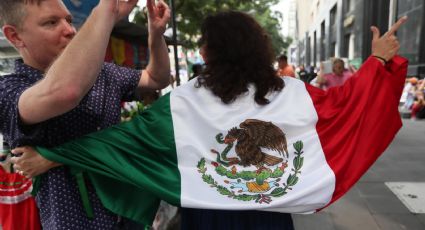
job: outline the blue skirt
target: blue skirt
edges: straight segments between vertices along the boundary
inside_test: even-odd
[[[218,210],[209,210],[197,209],[181,208],[181,230],[218,230],[216,229],[224,230],[294,230],[293,222],[290,214],[284,213],[257,211],[254,210],[250,211],[240,211]]]

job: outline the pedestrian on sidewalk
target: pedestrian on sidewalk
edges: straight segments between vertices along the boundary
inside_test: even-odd
[[[280,77],[287,76],[294,77],[295,79],[295,73],[294,68],[290,65],[288,63],[288,58],[286,55],[282,54],[277,58],[278,64],[278,76],[282,76]]]

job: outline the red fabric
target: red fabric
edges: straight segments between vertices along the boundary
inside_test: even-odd
[[[307,89],[312,99],[319,118],[316,127],[327,162],[335,174],[336,178],[335,190],[331,201],[328,205],[335,201],[348,191],[360,178],[385,150],[391,142],[402,125],[398,107],[407,71],[407,60],[397,56],[385,67],[376,59],[370,57],[353,77],[348,80],[343,86],[332,88],[325,92],[307,84]]]
[[[33,197],[26,195],[30,192],[32,184],[31,181],[20,175],[15,173],[8,173],[0,166],[0,224],[4,230],[41,230],[41,224],[39,218],[38,211]]]
[[[125,62],[124,60],[123,66],[131,68],[133,68],[135,67],[134,48],[132,44],[130,42],[126,41],[125,42]]]
[[[149,57],[148,56],[148,48],[144,46],[139,46],[138,49],[138,54],[139,62],[141,63],[142,67],[146,66],[148,62]]]

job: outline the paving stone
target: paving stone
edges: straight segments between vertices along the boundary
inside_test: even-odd
[[[425,225],[417,218],[413,215],[409,214],[376,214],[374,216],[376,220],[381,229],[386,230],[423,230],[425,229]]]
[[[375,172],[373,168],[371,168],[366,172],[359,181],[360,182],[381,182],[383,183],[384,181],[380,174],[381,173]]]
[[[365,199],[361,198],[357,186],[354,186],[349,193],[332,205],[326,210],[330,215],[334,224],[336,230],[379,230],[379,227],[375,221],[375,220],[369,211],[368,207],[365,203]]]
[[[366,197],[366,203],[369,209],[372,214],[410,214],[410,212],[400,200],[395,196],[391,197]]]
[[[328,212],[323,211],[318,213],[313,214],[305,215],[296,214],[292,215],[294,222],[295,229],[306,230],[336,230],[333,225],[333,222]]]
[[[395,194],[382,182],[370,183],[366,183],[362,182],[357,184],[357,187],[359,191],[359,195],[362,197],[366,198],[367,197],[371,198],[376,197],[395,197]]]
[[[424,225],[424,230],[425,228],[425,214],[417,214],[416,216],[420,222]]]
[[[416,181],[420,182],[425,180],[425,171],[421,169],[412,169],[408,170],[402,169],[383,169],[378,168],[373,170],[377,177],[377,182],[386,182],[407,181]]]

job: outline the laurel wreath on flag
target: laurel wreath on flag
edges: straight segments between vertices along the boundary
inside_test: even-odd
[[[238,180],[235,182],[231,182],[227,180],[223,180],[225,184],[236,184],[238,185],[247,184],[251,185],[256,184],[255,188],[261,188],[267,181],[267,179],[272,179],[274,189],[271,189],[265,192],[260,192],[254,193],[247,191],[244,193],[236,194],[235,191],[231,190],[224,186],[219,184],[211,175],[207,174],[206,160],[203,158],[199,161],[197,166],[199,174],[201,173],[203,181],[210,185],[211,187],[216,188],[219,193],[234,199],[244,201],[250,201],[255,200],[256,203],[264,203],[268,204],[272,202],[272,197],[280,197],[288,193],[288,190],[292,190],[292,187],[298,183],[302,168],[304,161],[304,157],[300,156],[303,154],[303,141],[298,141],[293,144],[295,157],[293,161],[293,166],[290,174],[286,180],[286,183],[279,184],[286,167],[289,165],[285,162],[273,169],[251,171],[246,171],[234,172],[223,165],[216,162],[210,162],[215,168],[216,173],[221,176],[234,180]],[[234,186],[230,187],[234,189]]]

